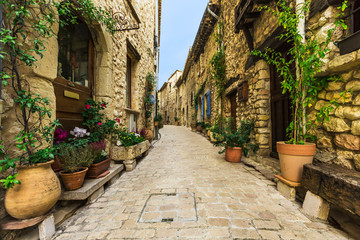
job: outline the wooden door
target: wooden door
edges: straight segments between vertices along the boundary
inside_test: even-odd
[[[56,117],[63,126],[63,130],[71,130],[75,127],[85,127],[82,125],[83,119],[81,113],[84,109],[86,100],[94,97],[94,68],[95,54],[93,40],[85,23],[80,23],[75,26],[70,25],[59,30],[59,59],[58,76],[53,83],[56,97]]]
[[[271,156],[277,158],[278,156],[276,146],[276,142],[288,140],[286,133],[286,130],[289,125],[291,121],[291,107],[290,103],[289,94],[282,94],[282,90],[281,83],[283,79],[276,69],[273,64],[270,68],[270,73],[271,81],[270,85],[271,91],[271,115],[272,137],[272,149]],[[287,53],[290,48],[289,46],[285,46],[277,50],[287,59],[289,59]],[[293,73],[295,73],[294,65],[293,69]]]

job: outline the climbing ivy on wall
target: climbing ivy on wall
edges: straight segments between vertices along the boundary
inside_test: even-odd
[[[214,35],[215,39],[215,41],[217,44],[217,51],[212,57],[210,61],[211,68],[210,72],[211,76],[211,79],[214,80],[215,85],[217,92],[217,98],[221,100],[223,96],[225,91],[225,84],[227,80],[226,77],[226,66],[225,51],[223,43],[223,24],[220,20],[217,27],[217,31]]]
[[[144,104],[145,110],[146,126],[149,121],[151,121],[148,119],[151,119],[153,108],[153,100],[152,95],[154,90],[155,82],[154,76],[153,74],[149,72],[146,77],[146,90]]]
[[[198,104],[198,100],[200,96],[204,91],[207,80],[207,78],[202,84],[198,91],[197,92],[194,97],[193,107],[196,107]]]

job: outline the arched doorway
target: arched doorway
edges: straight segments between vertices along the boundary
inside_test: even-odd
[[[87,25],[79,19],[77,24],[70,24],[60,27],[58,37],[59,52],[58,59],[58,72],[57,77],[54,82],[54,87],[56,99],[56,115],[65,130],[73,129],[76,126],[81,127],[83,119],[81,113],[84,109],[85,101],[89,98],[93,98],[95,85],[94,76],[95,51],[94,44],[91,34]]]

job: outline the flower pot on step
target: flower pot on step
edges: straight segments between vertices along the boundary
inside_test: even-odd
[[[48,213],[51,208],[55,205],[59,198],[61,193],[61,186],[59,180],[54,172],[51,168],[52,161],[29,166],[18,166],[18,176],[15,178],[21,182],[21,184],[16,184],[13,188],[7,189],[4,202],[6,211],[13,217],[19,219],[28,219],[38,217]]]
[[[225,160],[230,162],[237,163],[241,161],[242,153],[242,148],[240,147],[226,147],[225,154]]]
[[[201,125],[197,125],[199,126],[196,126],[196,130],[199,132],[203,131],[202,130],[202,129]]]
[[[281,172],[281,176],[288,180],[295,182],[301,182],[303,167],[306,164],[312,163],[314,157],[316,152],[316,145],[313,143],[305,143],[304,145],[292,144],[287,144],[284,142],[277,142],[277,150],[279,155]]]
[[[86,174],[86,178],[98,178],[98,176],[105,172],[110,166],[111,160],[112,159],[108,158],[103,161],[95,164],[90,165]]]
[[[81,188],[83,185],[86,174],[86,173],[88,170],[88,168],[79,168],[79,171],[74,173],[65,173],[64,171],[60,171],[60,173],[59,173],[63,182],[65,189],[69,191],[75,190]]]
[[[145,129],[145,139],[149,141],[152,141],[154,137],[153,131],[150,129]]]

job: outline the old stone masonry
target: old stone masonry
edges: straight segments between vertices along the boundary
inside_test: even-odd
[[[124,173],[105,193],[92,203],[87,205],[81,209],[73,216],[61,225],[54,239],[58,240],[99,239],[280,239],[350,239],[346,234],[325,223],[313,220],[304,215],[297,204],[286,199],[276,190],[275,183],[266,179],[263,175],[254,169],[241,163],[234,164],[224,161],[223,156],[218,154],[218,149],[212,146],[206,138],[183,127],[165,126],[160,132],[162,137],[151,149],[149,155],[142,159],[134,171]]]

